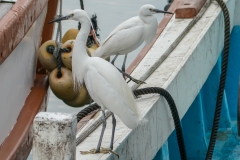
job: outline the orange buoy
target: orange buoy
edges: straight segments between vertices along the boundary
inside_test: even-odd
[[[74,99],[72,100],[64,100],[63,102],[70,106],[75,107],[81,107],[85,105],[90,103],[90,99],[91,99],[90,95],[89,95],[87,90],[84,84],[80,89],[79,92],[78,96]]]
[[[56,45],[54,40],[49,40],[42,44],[43,45],[39,48],[38,53],[38,57],[40,62],[44,68],[50,72],[57,67],[57,61],[53,55],[53,54],[49,52],[49,49],[54,49]]]
[[[62,43],[64,43],[69,40],[73,40],[77,38],[76,37],[79,32],[79,30],[77,29],[69,29],[64,35],[62,39]]]
[[[52,71],[49,76],[49,83],[50,87],[55,95],[60,99],[65,100],[72,100],[76,98],[79,94],[79,93],[77,90],[75,93],[74,88],[72,76],[72,72],[69,69],[62,67],[61,68],[62,77],[58,78],[57,76],[58,70],[57,68]]]

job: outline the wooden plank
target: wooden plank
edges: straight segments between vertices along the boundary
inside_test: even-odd
[[[175,12],[175,17],[178,18],[194,18],[198,13],[206,1],[207,0],[183,0],[181,4],[181,5],[178,6]]]
[[[8,159],[20,159],[29,154],[32,144],[32,135],[33,137],[31,130],[33,120],[36,114],[40,111],[45,111],[47,104],[47,96],[48,84],[48,80],[46,75],[43,75],[37,74],[34,86],[31,90],[31,91],[25,102],[25,104],[19,115],[18,119],[15,125],[9,135],[4,142],[0,147],[0,155],[1,159],[7,160]]]
[[[4,15],[12,8],[13,4],[14,3],[0,3],[0,21]]]
[[[18,0],[2,19],[0,21],[0,64],[4,63],[3,62],[15,48],[20,42],[33,24],[40,14],[44,8],[48,1],[49,0]]]

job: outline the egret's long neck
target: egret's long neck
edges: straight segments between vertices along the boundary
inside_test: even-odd
[[[85,68],[85,64],[88,58],[90,58],[87,53],[86,50],[86,43],[90,29],[90,23],[88,19],[87,18],[81,20],[81,28],[76,38],[73,50],[72,59],[72,69],[74,84],[74,88],[77,89],[83,84],[84,80],[84,76],[85,72],[84,73]]]
[[[139,15],[140,19],[144,22],[144,37],[146,44],[150,44],[153,40],[157,31],[158,23],[156,18],[152,15],[145,16],[143,15]]]
[[[75,42],[73,54],[81,54],[81,58],[82,60],[87,57],[88,57],[88,55],[86,51],[86,44],[88,37],[88,35],[90,31],[90,23],[88,19],[87,19],[83,22],[81,22],[81,27],[80,31],[77,36]]]

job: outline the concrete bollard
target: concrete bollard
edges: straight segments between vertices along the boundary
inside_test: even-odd
[[[33,123],[33,129],[34,133],[33,142],[33,160],[75,160],[76,154],[76,136],[77,120],[76,116],[69,114],[61,113],[39,112],[36,116]]]

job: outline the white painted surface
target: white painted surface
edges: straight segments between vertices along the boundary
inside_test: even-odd
[[[216,62],[223,48],[223,15],[220,13],[221,9],[214,0],[208,9],[199,21],[183,39],[180,43],[170,55],[163,63],[147,80],[147,84],[141,86],[141,88],[154,86],[164,88],[168,90],[174,99],[179,112],[180,117],[182,118],[195,98],[208,76]],[[132,130],[129,129],[117,118],[116,134],[114,144],[114,149],[120,156],[120,160],[136,159],[143,160],[152,159],[174,129],[173,120],[168,106],[165,100],[157,95],[147,95],[138,100],[137,100],[142,116],[145,116],[148,120],[148,124],[139,125],[136,129]],[[138,78],[156,61],[186,26],[191,19],[184,19],[186,20],[172,18],[171,21],[163,32],[147,55],[135,70],[132,75],[133,77]],[[76,156],[78,160],[83,159],[87,160],[98,159],[118,159],[114,154],[100,154],[82,155],[78,152],[96,148],[101,129],[101,125],[79,145],[77,147]],[[107,126],[101,147],[109,147],[111,132],[111,118],[108,118],[107,122]],[[229,0],[226,5],[229,7],[232,24],[234,24],[234,9],[240,7],[238,0]]]
[[[39,112],[36,116],[33,123],[34,136],[33,137],[33,160],[75,160],[76,150],[76,143],[75,139],[76,135],[77,119],[78,118],[74,115],[63,113],[55,113]]]
[[[4,62],[0,66],[0,126],[1,129],[0,134],[0,145],[8,135],[15,124],[17,120],[19,114],[23,106],[33,84],[35,76],[36,63],[37,57],[36,50],[38,49],[37,47],[41,41],[40,37],[44,23],[45,18],[47,9],[47,6],[40,15],[36,21],[27,34],[19,44]]]

